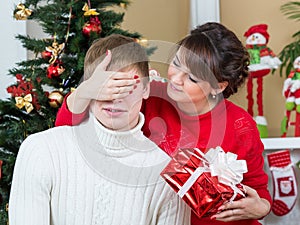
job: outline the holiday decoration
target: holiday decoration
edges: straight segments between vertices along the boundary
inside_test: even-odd
[[[49,105],[54,108],[56,108],[60,107],[62,103],[64,98],[63,94],[59,91],[55,91],[51,92],[48,96],[49,101]]]
[[[240,183],[243,178],[243,173],[247,172],[246,160],[237,160],[237,155],[229,152],[225,153],[221,147],[216,147],[218,148],[208,150],[208,152],[204,154],[201,150],[196,148],[192,149],[180,149],[172,158],[172,159],[165,169],[162,171],[161,175],[167,182],[187,204],[188,204],[198,217],[207,217],[217,213],[219,207],[226,202],[236,200],[245,196],[243,187]]]
[[[34,105],[37,110],[41,107],[40,106],[37,101],[37,97],[36,92],[33,91],[33,86],[32,82],[28,81],[25,80],[21,74],[17,74],[16,76],[17,80],[17,85],[12,85],[7,88],[7,92],[11,94],[15,99],[16,104],[17,108],[22,109],[24,106],[26,110],[29,114],[34,108]]]
[[[17,20],[27,20],[28,17],[32,14],[32,10],[28,9],[22,4],[21,3],[17,5],[14,16]]]
[[[46,60],[50,60],[50,59],[52,56],[52,52],[47,51],[43,51],[41,54],[41,57]]]
[[[100,14],[95,10],[97,9],[89,9],[89,7],[87,3],[86,2],[82,9],[84,12],[85,10],[84,15],[85,16],[95,16]]]
[[[269,34],[267,31],[268,26],[265,24],[259,24],[251,27],[243,34],[246,38],[246,47],[250,55],[250,61],[249,70],[250,72],[247,83],[247,87],[248,111],[250,115],[254,116],[253,109],[254,102],[252,94],[253,84],[253,79],[257,79],[257,98],[258,114],[255,118],[261,137],[268,137],[267,121],[263,114],[263,101],[262,97],[263,87],[263,77],[269,74],[272,69],[277,69],[281,62],[271,49],[267,45],[269,38]]]
[[[27,96],[21,97],[15,97],[16,105],[19,109],[23,108],[25,106],[26,111],[29,113],[34,109],[32,103],[32,95],[30,94],[25,95]]]
[[[291,211],[295,204],[297,196],[297,182],[294,169],[291,162],[290,153],[288,150],[281,150],[283,151],[278,151],[267,155],[269,165],[272,176],[273,184],[273,199],[272,210],[275,215],[280,216],[285,215]]]
[[[52,65],[51,63],[47,69],[47,77],[51,79],[54,77],[59,77],[64,71],[65,70],[61,61],[60,60],[56,60]]]
[[[100,14],[95,10],[97,9],[90,9],[90,3],[89,1],[89,6],[86,2],[82,9],[84,12],[84,16],[89,17],[90,17],[88,22],[85,23],[83,27],[82,32],[85,36],[90,37],[91,32],[93,32],[97,34],[100,34],[102,30],[101,23],[98,17],[96,16]]]
[[[46,47],[46,50],[51,53],[51,59],[49,61],[50,64],[52,64],[56,62],[59,56],[62,52],[64,48],[65,44],[64,43],[60,44],[59,44],[54,40],[53,44],[51,45],[53,46],[50,46]]]
[[[150,82],[154,80],[154,81],[167,82],[167,79],[160,76],[159,72],[157,70],[153,69],[149,69],[149,74]]]
[[[85,36],[89,37],[91,32],[93,32],[97,34],[100,34],[102,30],[101,25],[101,23],[97,16],[93,17],[90,17],[90,18],[89,22],[85,23],[84,28],[83,26],[82,32]]]
[[[282,123],[281,129],[282,137],[285,137],[290,123],[290,116],[292,111],[296,112],[295,120],[297,120],[292,124],[295,125],[295,136],[300,136],[300,56],[298,56],[294,61],[293,66],[294,68],[290,73],[288,77],[284,82],[283,89],[283,94],[286,99],[286,103],[285,105],[286,111],[286,115],[283,120]]]

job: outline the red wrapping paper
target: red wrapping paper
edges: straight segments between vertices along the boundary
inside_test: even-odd
[[[200,175],[196,181],[191,187],[185,194],[182,198],[190,207],[199,218],[204,217],[209,217],[217,213],[220,206],[226,202],[227,202],[233,197],[234,193],[233,189],[229,186],[226,185],[219,182],[217,176],[211,176],[211,173],[209,171],[205,171]],[[199,167],[205,167],[208,163],[205,159],[201,153],[199,149],[191,149],[181,149],[177,151],[170,162],[166,167],[161,173],[161,175],[172,188],[177,192],[186,182],[189,178],[195,171]],[[236,187],[244,193],[243,187],[240,183]],[[234,200],[237,200],[243,197],[241,194],[237,194]]]

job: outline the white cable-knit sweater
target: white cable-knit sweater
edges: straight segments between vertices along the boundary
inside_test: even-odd
[[[190,224],[190,210],[186,205],[166,183],[160,176],[161,171],[169,161],[169,157],[152,142],[142,134],[141,129],[144,122],[143,114],[140,114],[140,122],[132,131],[120,132],[112,131],[104,128],[92,115],[87,122],[75,127],[57,127],[30,136],[22,143],[15,166],[9,205],[9,225],[94,225],[98,224],[109,225],[144,225],[148,224],[181,225]]]

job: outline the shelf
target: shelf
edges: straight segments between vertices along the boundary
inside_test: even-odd
[[[265,147],[265,150],[271,150],[288,149],[299,149],[300,151],[300,137],[288,137],[284,138],[263,138],[261,139]]]

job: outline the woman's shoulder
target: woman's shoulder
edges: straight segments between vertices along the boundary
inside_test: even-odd
[[[167,82],[157,81],[154,80],[150,82],[150,97],[163,97],[167,96]]]
[[[235,128],[247,127],[253,129],[255,128],[256,130],[256,123],[251,115],[243,108],[232,102],[228,100],[226,100],[227,115],[227,119],[231,121]]]

